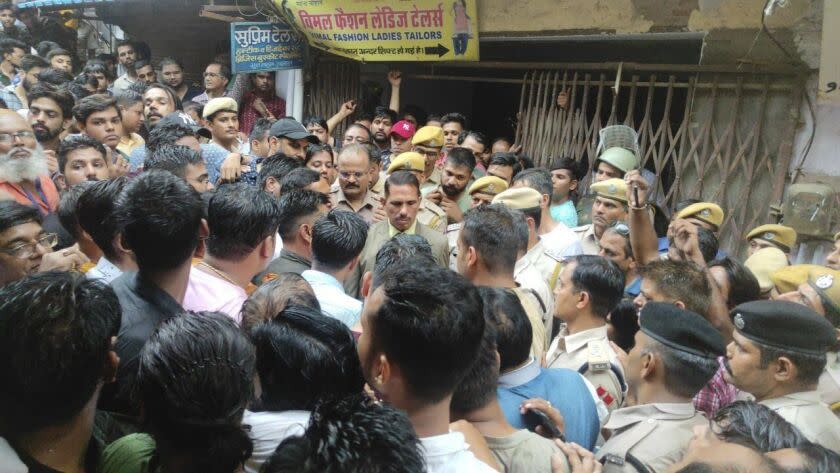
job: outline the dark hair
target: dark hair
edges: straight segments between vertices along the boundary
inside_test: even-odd
[[[519,298],[512,290],[497,288],[481,287],[479,289],[485,308],[484,313],[487,323],[493,325],[496,339],[496,346],[500,359],[500,368],[502,372],[516,367],[527,361],[530,355],[533,336],[533,332],[530,321],[523,307]]]
[[[726,257],[712,261],[708,265],[709,268],[716,267],[721,267],[726,273],[729,284],[729,293],[726,303],[729,308],[733,308],[743,303],[761,299],[761,292],[759,284],[756,278],[751,271],[739,261],[733,258],[726,256]]]
[[[121,112],[116,102],[116,98],[103,94],[96,94],[80,99],[73,108],[73,115],[77,122],[86,125],[86,121],[92,114],[105,111],[113,107],[121,118]]]
[[[604,229],[604,235],[608,232],[616,235],[620,237],[624,243],[623,252],[624,250],[625,257],[629,258],[633,257],[632,242],[631,244],[629,229],[629,225],[625,222],[618,220],[613,222]]]
[[[427,116],[425,122],[423,123],[427,123],[431,121],[441,121],[441,115],[435,112],[430,112]],[[418,124],[419,126],[419,121]]]
[[[61,48],[61,45],[55,42],[46,40],[44,41],[40,41],[35,47],[37,54],[41,57],[46,57],[48,53],[52,50]]]
[[[30,71],[34,68],[40,68],[45,69],[50,67],[50,63],[40,57],[35,55],[27,54],[22,57],[21,62],[21,69],[26,72]]]
[[[693,398],[708,382],[712,378],[719,368],[718,359],[704,357],[671,348],[649,337],[643,354],[656,353],[662,362],[664,372],[663,376],[665,389],[673,395],[688,398]]]
[[[6,37],[0,39],[0,54],[4,55],[7,54],[13,54],[15,49],[20,49],[25,52],[29,51],[29,47],[21,41],[14,39]]]
[[[471,137],[475,141],[483,146],[485,152],[489,150],[490,144],[486,135],[480,131],[468,130],[464,130],[459,136],[457,142],[460,145],[462,145],[466,139]]]
[[[46,60],[50,61],[57,56],[67,56],[73,59],[73,57],[71,53],[65,49],[59,48],[55,48],[50,50],[46,56]],[[25,46],[24,50],[29,50]]]
[[[153,151],[147,152],[147,156],[144,162],[144,171],[159,170],[167,171],[183,179],[186,177],[186,169],[188,165],[203,165],[205,162],[201,154],[186,146],[170,144],[165,144],[158,147]]]
[[[252,128],[251,132],[249,136],[249,141],[259,141],[264,139],[268,136],[272,123],[267,119],[263,118],[259,118],[254,124]]]
[[[510,209],[512,214],[515,215],[514,223],[517,236],[517,240],[519,243],[519,251],[523,253],[527,252],[530,235],[530,229],[527,220],[526,214],[518,210]]]
[[[156,126],[150,131],[148,139],[146,141],[146,151],[147,155],[154,153],[158,147],[165,145],[173,145],[182,138],[187,137],[197,137],[196,132],[187,126],[175,123],[169,123]]]
[[[207,221],[209,229],[209,235],[206,242],[207,253],[217,258],[233,261],[239,261],[246,257],[258,247],[266,238],[275,236],[279,223],[279,208],[277,200],[272,196],[253,186],[242,183],[221,186],[210,199],[208,208]]]
[[[368,109],[364,108],[356,111],[354,115],[353,120],[357,121],[360,120],[373,121],[373,112]]]
[[[289,173],[280,180],[281,192],[283,193],[295,190],[304,190],[310,185],[319,181],[321,177],[320,173],[311,169],[304,167],[298,167],[289,172]]]
[[[501,152],[492,154],[488,163],[488,167],[492,165],[504,166],[511,167],[513,170],[512,176],[516,176],[523,169],[516,154],[508,152]]]
[[[79,196],[76,208],[77,219],[81,228],[90,235],[93,241],[111,262],[116,262],[118,253],[114,245],[115,236],[120,232],[115,213],[116,201],[128,182],[127,178],[121,177],[112,180],[98,181],[86,186],[84,192]]]
[[[0,11],[9,10],[11,10],[16,13],[14,4],[10,2],[2,2],[4,3],[0,3]]]
[[[303,436],[291,437],[283,441],[262,468],[261,473],[311,473],[334,472],[419,473],[426,472],[424,457],[416,433],[405,413],[386,404],[378,404],[365,395],[357,395],[339,400],[323,402],[312,414],[310,423]]]
[[[27,100],[29,104],[38,99],[45,98],[52,100],[58,105],[62,113],[62,119],[68,119],[72,117],[75,100],[73,96],[64,88],[59,88],[46,82],[39,82],[31,87],[27,95]]]
[[[788,358],[797,368],[797,381],[803,384],[816,384],[819,380],[820,376],[824,370],[827,363],[827,358],[825,354],[813,354],[797,352],[770,346],[757,342],[753,342],[760,350],[760,368],[764,369],[768,367],[769,363],[776,361],[780,357]]]
[[[118,199],[115,212],[125,247],[133,250],[140,272],[173,270],[191,258],[198,244],[200,227],[203,216],[203,205],[199,194],[185,181],[168,172],[155,170],[143,173],[130,181]]]
[[[72,236],[74,240],[78,241],[80,234],[80,230],[76,208],[78,200],[81,195],[93,182],[89,181],[84,181],[69,188],[61,194],[60,201],[56,212],[58,220],[63,228]]]
[[[16,226],[32,222],[42,224],[42,217],[40,213],[36,208],[23,205],[15,201],[7,200],[0,200],[0,233],[4,232]]]
[[[140,354],[136,382],[139,399],[143,406],[143,422],[145,430],[154,438],[158,455],[162,458],[177,456],[186,457],[190,463],[180,471],[187,472],[229,473],[243,463],[252,454],[252,442],[241,425],[243,413],[252,393],[255,368],[255,349],[228,315],[214,312],[178,315],[162,323],[146,343]]]
[[[517,154],[517,161],[519,165],[521,170],[526,170],[534,168],[534,163],[532,159],[526,155],[522,154]]]
[[[414,117],[419,127],[424,125],[427,120],[427,113],[420,107],[416,105],[412,104],[408,104],[403,107],[402,116],[401,114],[402,119],[405,119],[405,116],[410,115]]]
[[[289,173],[293,170],[303,166],[300,160],[278,152],[263,160],[257,179],[257,187],[264,190],[266,182],[269,177],[273,178],[279,182]]]
[[[329,127],[327,121],[323,117],[319,116],[309,116],[304,119],[302,123],[303,126],[306,127],[313,124],[319,126],[325,130],[329,131]]]
[[[613,261],[603,257],[591,255],[578,255],[569,259],[569,263],[575,261],[576,265],[570,279],[575,290],[588,292],[593,313],[598,316],[605,319],[610,312],[615,308],[623,296],[625,280],[623,272]]]
[[[698,233],[698,242],[701,254],[706,262],[709,262],[715,259],[719,249],[719,243],[718,239],[712,231],[700,226],[696,226]],[[673,247],[673,238],[669,238],[669,244]]]
[[[135,70],[148,66],[152,66],[152,64],[150,60],[146,59],[137,59],[134,64],[134,68]]]
[[[231,79],[231,71],[230,67],[226,64],[219,62],[214,62],[216,61],[208,63],[208,64],[205,68],[210,66],[211,65],[216,65],[220,66],[220,70],[219,74],[226,79],[229,80]]]
[[[182,106],[183,111],[186,112],[194,111],[199,117],[203,116],[204,105],[203,105],[192,100],[183,101]]]
[[[570,172],[572,179],[580,181],[584,176],[580,164],[571,157],[561,157],[563,158],[558,158],[552,161],[548,171],[562,170],[566,170]]]
[[[363,392],[364,380],[354,338],[348,327],[339,320],[323,315],[320,311],[300,306],[289,306],[272,320],[255,326],[251,332],[251,339],[256,348],[257,360],[257,371],[260,380],[261,392],[256,411],[312,410],[321,400],[336,399]]]
[[[171,57],[165,57],[160,60],[159,65],[161,69],[165,66],[170,65],[175,65],[179,67],[183,72],[184,68],[184,67],[182,63],[179,59]]]
[[[667,260],[655,260],[639,268],[640,277],[647,279],[654,283],[659,293],[673,301],[682,301],[686,309],[705,317],[708,311],[711,289],[708,279],[703,271],[694,263],[689,261]]]
[[[306,307],[319,311],[320,307],[311,285],[300,275],[295,273],[281,273],[275,278],[259,286],[242,305],[241,314],[241,327],[245,334],[250,334],[252,329],[261,323],[270,321],[279,316],[285,308],[293,305]]]
[[[398,118],[397,112],[387,107],[383,106],[377,106],[374,110],[373,118],[388,118],[392,124],[397,122]]]
[[[103,378],[103,367],[111,347],[111,338],[117,335],[120,326],[121,308],[113,289],[99,282],[93,281],[76,272],[51,271],[36,274],[10,283],[0,288],[0,374],[5,383],[0,393],[0,404],[3,434],[11,439],[28,432],[33,432],[48,426],[62,425],[77,415],[90,400]]]
[[[466,167],[472,171],[476,165],[475,157],[472,151],[466,148],[456,147],[448,151],[445,163],[451,164],[457,167]]]
[[[418,179],[412,172],[404,170],[400,170],[389,175],[384,184],[384,193],[386,197],[390,195],[390,190],[392,186],[403,186],[408,185],[416,188],[418,196],[420,195],[420,184]]]
[[[122,108],[127,108],[132,106],[138,103],[143,103],[143,99],[142,95],[134,92],[130,90],[127,90],[122,93],[116,96],[117,105]]]
[[[77,150],[91,148],[95,150],[101,155],[104,160],[107,156],[105,148],[100,142],[86,135],[77,135],[68,137],[60,141],[57,153],[59,168],[59,172],[64,173],[68,160],[68,155]]]
[[[371,164],[380,165],[382,161],[382,152],[377,146],[372,143],[367,143],[364,145],[368,150],[369,160]]]
[[[725,442],[737,444],[766,453],[786,448],[794,448],[808,442],[798,429],[774,411],[766,406],[752,401],[736,401],[717,411],[713,420],[717,425],[716,436]]]
[[[279,207],[278,219],[279,223],[278,232],[283,240],[292,240],[300,224],[300,219],[315,214],[319,209],[319,205],[326,205],[329,201],[329,197],[319,192],[306,189],[300,189],[287,192],[285,191],[281,194],[278,205]]]
[[[421,236],[417,235],[409,235],[404,233],[400,233],[387,241],[377,250],[373,270],[373,279],[372,284],[376,286],[381,285],[381,276],[389,268],[398,265],[409,265],[420,267],[425,265],[432,266],[436,264],[433,254],[431,246],[427,240]]]
[[[553,196],[553,187],[550,172],[542,168],[525,169],[518,173],[513,177],[512,182],[515,183],[520,182],[544,195],[548,195],[549,199]]]
[[[496,297],[492,295],[494,291],[504,292],[499,288],[479,287],[479,293],[483,301],[485,322],[483,334],[475,359],[453,393],[450,410],[459,417],[470,413],[485,406],[495,399],[500,369],[497,359],[495,312],[499,308],[492,306],[496,301]]]
[[[795,448],[798,454],[802,457],[804,465],[801,469],[791,470],[784,470],[788,473],[831,473],[840,471],[840,454],[835,451],[818,444],[809,442],[805,442]]]
[[[357,213],[334,209],[317,220],[314,225],[311,244],[313,261],[328,269],[338,270],[346,266],[349,262],[360,254],[364,247],[368,232],[367,224]]]
[[[623,297],[609,315],[608,322],[613,328],[613,332],[611,340],[628,353],[635,346],[635,334],[639,331],[638,315],[638,311],[634,304],[632,299]]]
[[[328,144],[310,144],[307,148],[305,156],[304,164],[308,164],[311,159],[317,154],[321,152],[328,152],[331,156],[333,160],[335,160],[335,156],[333,148]]]
[[[110,82],[114,79],[109,68],[102,62],[94,59],[88,61],[83,69],[84,73],[92,74],[99,73],[103,74]]]
[[[73,81],[73,76],[66,71],[50,67],[41,71],[37,75],[39,82],[49,84],[56,86],[66,86]]]
[[[384,352],[390,361],[398,366],[412,398],[434,404],[452,393],[475,359],[484,330],[483,304],[476,287],[460,275],[437,266],[419,267],[398,265],[385,271],[381,278],[381,285],[370,290],[383,290],[383,304],[369,316],[372,352]]]
[[[444,125],[447,123],[454,122],[459,123],[463,129],[467,129],[467,121],[466,117],[462,114],[457,112],[451,112],[442,116],[440,120],[441,124]]]
[[[499,204],[484,205],[471,209],[465,213],[460,236],[465,245],[475,247],[483,263],[491,273],[512,273],[515,265],[520,247],[520,243],[517,237],[516,222],[518,215],[506,207]]]
[[[127,47],[125,46],[131,47],[135,54],[137,53],[137,49],[136,45],[134,41],[127,39],[122,40],[118,41],[115,47],[115,51],[119,52],[120,47]]]
[[[168,96],[173,105],[175,111],[183,110],[183,104],[176,91],[167,85],[157,82],[146,84],[145,90],[143,92],[144,96],[150,89],[159,89],[164,91]],[[135,83],[141,83],[143,82],[137,81]]]
[[[368,144],[372,139],[372,134],[369,128],[362,124],[358,123],[350,123],[345,130],[345,134],[350,130],[354,128],[358,128],[366,132],[368,136]],[[358,145],[360,143],[353,143]]]

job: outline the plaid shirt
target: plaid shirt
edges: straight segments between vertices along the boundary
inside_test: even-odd
[[[711,419],[716,414],[719,409],[728,405],[735,401],[740,391],[734,386],[726,382],[724,378],[724,374],[726,370],[724,364],[724,357],[718,357],[719,369],[712,378],[694,398],[693,403],[696,409],[705,413],[707,417]]]
[[[245,94],[240,109],[239,123],[241,132],[249,136],[252,129],[257,120],[262,117],[253,105],[254,101],[258,96],[252,91]],[[260,97],[268,110],[276,119],[285,118],[286,104],[282,98],[278,97],[272,93],[272,98]]]

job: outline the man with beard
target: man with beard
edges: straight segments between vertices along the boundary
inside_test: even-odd
[[[21,60],[29,49],[27,45],[17,40],[8,39],[0,39],[0,54],[2,54],[2,61],[0,61],[0,84],[7,86],[11,85],[16,77],[21,65]]]
[[[138,80],[134,65],[137,58],[137,53],[133,42],[129,40],[122,40],[117,45],[117,54],[118,60],[125,70],[125,73],[114,81],[113,90],[113,95],[120,95],[125,92],[128,88]]]
[[[85,181],[100,181],[109,179],[109,167],[107,163],[107,152],[101,143],[86,135],[69,137],[61,142],[58,152],[59,171],[61,174],[55,178],[60,181],[60,187],[68,188]]]
[[[18,113],[2,109],[0,113],[0,191],[6,193],[19,203],[37,208],[44,216],[55,211],[59,202],[58,190],[48,175],[47,161],[43,151],[36,139],[32,128]]]
[[[631,472],[640,471],[633,464],[642,464],[650,471],[664,471],[668,466],[680,461],[693,435],[693,428],[708,425],[708,420],[692,406],[692,398],[717,371],[716,357],[725,351],[725,343],[718,331],[700,315],[669,304],[651,302],[646,305],[639,318],[640,329],[635,336],[635,346],[628,355],[625,369],[631,398],[636,399],[636,405],[614,410],[604,428],[612,432],[608,441],[598,450],[597,459],[605,463],[605,472]]]
[[[184,80],[184,69],[180,60],[169,57],[165,57],[160,62],[160,66],[162,81],[176,92],[178,98],[184,101],[192,100],[196,96],[202,94],[202,89],[186,83]]]
[[[31,55],[25,55],[21,61],[21,69],[24,74],[22,80],[16,85],[10,85],[0,90],[0,99],[4,100],[8,109],[15,111],[28,108],[28,104],[27,95],[34,84],[38,83],[38,74],[50,65],[43,59],[37,56]]]
[[[164,84],[154,83],[149,85],[143,94],[145,122],[148,129],[152,129],[157,124],[160,119],[169,114],[182,108],[181,103],[174,90]]]
[[[458,146],[458,139],[461,134],[466,128],[466,117],[460,113],[455,112],[451,113],[448,113],[441,118],[444,140],[444,148],[447,153]]]
[[[258,118],[265,118],[273,122],[278,119],[285,117],[286,107],[286,102],[275,94],[275,74],[272,72],[260,72],[249,75],[252,88],[244,97],[242,103],[239,116],[240,126],[240,130],[245,134],[249,134]]]
[[[383,159],[390,151],[390,134],[393,126],[397,121],[397,114],[392,110],[383,106],[377,106],[374,112],[374,117],[372,121],[370,130],[373,136],[373,142],[379,150],[383,153]]]
[[[39,144],[47,151],[53,153],[57,151],[61,135],[71,124],[73,119],[72,110],[75,102],[73,97],[66,89],[57,87],[44,83],[39,83],[33,86],[27,97],[29,104],[28,121],[32,128]]]
[[[440,206],[446,212],[449,224],[463,221],[463,213],[471,207],[472,199],[467,191],[475,164],[475,157],[470,149],[462,148],[452,148],[448,153],[444,164],[440,188],[425,195],[428,199]]]

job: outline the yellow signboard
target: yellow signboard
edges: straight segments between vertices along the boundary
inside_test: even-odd
[[[338,55],[362,61],[475,61],[479,59],[479,54],[476,0],[368,0],[274,0],[284,17],[305,35],[311,45]]]

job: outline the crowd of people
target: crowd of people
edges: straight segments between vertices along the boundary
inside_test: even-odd
[[[604,143],[590,167],[585,156],[540,156],[538,168],[510,138],[489,139],[462,113],[435,114],[400,102],[401,73],[392,70],[390,102],[369,111],[348,100],[332,117],[290,118],[270,72],[232,76],[225,56],[208,63],[198,88],[175,57],[154,62],[143,43],[127,40],[83,64],[61,44],[43,44],[15,29],[16,9],[0,4],[0,82],[0,246],[0,471],[85,473],[478,472],[839,472],[840,459],[840,232],[823,264],[790,265],[796,230],[770,221],[745,235],[748,257],[744,262],[718,243],[726,212],[715,202],[686,200],[664,209],[635,148]]]

